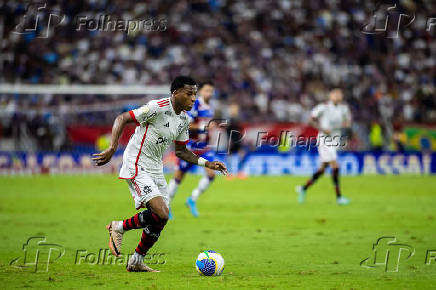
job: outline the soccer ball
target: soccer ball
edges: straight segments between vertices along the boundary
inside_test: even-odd
[[[222,256],[218,253],[214,251],[209,250],[203,252],[198,255],[195,265],[197,270],[201,275],[210,276],[219,276],[223,272],[224,266],[224,260]]]

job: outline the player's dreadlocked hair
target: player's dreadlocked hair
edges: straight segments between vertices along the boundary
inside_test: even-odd
[[[182,88],[186,85],[196,85],[196,83],[194,79],[188,76],[177,76],[173,81],[171,84],[171,90],[170,88],[171,93],[174,93],[174,91],[180,88]]]

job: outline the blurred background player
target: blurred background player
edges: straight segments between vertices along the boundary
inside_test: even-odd
[[[228,152],[231,154],[227,154],[228,164],[232,164],[232,160],[236,155],[238,159],[236,175],[230,174],[226,177],[229,181],[235,178],[238,178],[242,180],[247,179],[247,175],[243,171],[245,163],[249,155],[249,151],[244,143],[243,145],[244,129],[241,125],[240,118],[240,107],[236,99],[233,99],[228,109],[229,113],[229,124],[226,129],[227,129],[228,143]]]
[[[212,119],[214,115],[214,111],[211,105],[211,99],[214,94],[214,84],[210,81],[206,81],[199,85],[198,97],[191,111],[187,112],[191,119],[191,123],[189,128],[190,132],[190,140],[187,147],[199,156],[204,158],[209,161],[213,160],[215,155],[213,150],[209,150],[208,147],[209,140],[208,131],[213,125]],[[196,202],[200,195],[208,188],[215,178],[215,172],[205,167],[205,174],[200,180],[198,184],[186,201],[186,206],[188,206],[193,216],[198,217],[199,213],[196,206]],[[179,186],[185,175],[194,165],[183,160],[179,159],[177,168],[174,174],[174,178],[169,182],[169,191],[170,203],[175,195]],[[170,218],[173,218],[172,213],[170,209]]]
[[[329,94],[329,101],[318,105],[312,110],[310,124],[319,130],[317,139],[319,158],[321,163],[320,167],[307,182],[304,186],[299,186],[296,188],[299,203],[304,203],[307,190],[318,178],[322,176],[326,168],[330,165],[332,172],[332,179],[335,186],[337,205],[348,205],[350,201],[341,194],[339,182],[339,166],[337,162],[337,148],[344,145],[341,134],[342,128],[351,128],[351,114],[347,105],[342,103],[343,97],[342,89],[333,89]]]

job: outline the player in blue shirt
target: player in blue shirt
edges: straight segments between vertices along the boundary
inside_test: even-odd
[[[214,84],[209,81],[200,84],[198,94],[199,96],[195,102],[192,110],[187,113],[192,118],[191,123],[189,128],[190,132],[190,140],[187,147],[198,155],[210,161],[212,161],[214,157],[214,151],[208,150],[209,137],[207,130],[214,115],[214,112],[211,106],[210,101],[214,93]],[[215,177],[215,173],[213,170],[205,169],[205,174],[200,180],[197,186],[192,192],[191,196],[186,199],[186,204],[189,208],[193,216],[198,217],[199,213],[196,206],[196,202],[198,198],[209,186]],[[174,177],[170,182],[168,187],[169,191],[170,203],[175,195],[179,186],[185,175],[185,173],[189,171],[193,165],[180,159],[179,159],[177,168],[175,172]],[[170,218],[172,218],[172,214],[170,210]]]

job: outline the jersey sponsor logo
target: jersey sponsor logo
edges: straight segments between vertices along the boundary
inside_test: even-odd
[[[168,139],[166,137],[162,137],[160,135],[156,141],[156,145],[166,143],[168,143]]]
[[[159,107],[164,107],[169,105],[169,99],[164,99],[157,102],[157,103]]]
[[[151,119],[157,115],[157,114],[158,113],[154,112],[148,116],[148,119]]]
[[[168,121],[165,125],[164,123],[164,127],[168,127],[169,129],[169,123]]]

